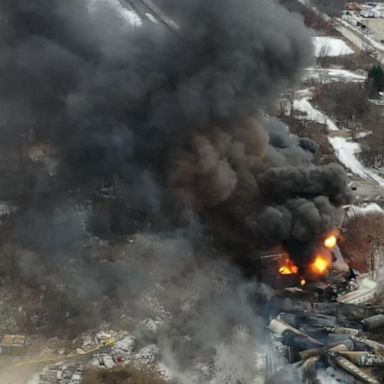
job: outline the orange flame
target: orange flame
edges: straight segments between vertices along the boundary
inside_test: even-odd
[[[306,284],[306,280],[303,278],[301,278],[300,283],[301,286],[305,286]]]
[[[324,245],[326,248],[331,250],[335,248],[337,244],[337,237],[334,235],[332,235],[328,237],[324,240]]]
[[[318,254],[315,259],[311,264],[310,267],[312,272],[316,274],[321,275],[325,274],[331,266],[331,261],[326,256],[319,254]]]
[[[299,269],[289,257],[286,257],[284,261],[284,263],[279,269],[279,273],[283,275],[287,275],[296,274],[299,272]]]
[[[336,248],[339,235],[339,232],[336,230],[327,235],[327,236],[324,240],[323,244],[326,249],[331,250],[332,250]]]

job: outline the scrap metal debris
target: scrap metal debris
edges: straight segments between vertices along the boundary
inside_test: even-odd
[[[314,302],[308,299],[308,291],[302,290],[302,295],[306,297],[302,306],[296,305],[289,309],[286,300],[283,306],[284,298],[274,298],[273,303],[277,313],[269,322],[270,344],[267,362],[266,382],[274,382],[277,374],[288,367],[294,368],[304,382],[310,382],[329,383],[332,378],[335,382],[350,383],[378,384],[383,382],[384,352],[384,307],[368,304],[375,299],[377,284],[368,278],[364,278],[357,282],[355,277],[353,283],[334,284],[329,292],[337,292],[337,296],[319,296],[317,291],[310,287],[306,288],[314,298],[323,297],[324,301]],[[292,290],[290,290],[285,298],[290,297]],[[301,301],[295,298],[296,304]],[[340,290],[340,286],[344,286],[344,290]]]

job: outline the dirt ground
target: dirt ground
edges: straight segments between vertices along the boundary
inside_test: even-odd
[[[86,370],[85,375],[84,384],[166,384],[166,382],[154,371],[151,368],[139,369],[132,367],[125,367],[123,368],[116,368],[109,371],[92,369]]]
[[[354,175],[350,175],[350,186],[353,190],[353,194],[355,203],[362,203],[375,202],[382,206],[384,205],[384,189],[379,186],[376,182],[368,180],[364,180]]]
[[[362,273],[369,272],[372,268],[376,268],[372,264],[373,261],[372,256],[377,252],[381,255],[382,248],[384,241],[384,217],[382,213],[371,213],[371,214],[352,216],[348,219],[344,225],[340,246],[341,251],[344,257],[352,267]]]
[[[367,18],[363,20],[367,23],[368,27],[372,34],[372,36],[376,41],[384,40],[384,18],[377,18],[379,19],[371,18]]]
[[[29,380],[33,375],[41,370],[43,366],[35,365],[26,366],[20,367],[15,366],[20,360],[20,358],[0,356],[0,384],[27,384]]]

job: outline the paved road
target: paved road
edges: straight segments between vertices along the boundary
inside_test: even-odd
[[[362,50],[366,50],[368,48],[375,53],[374,58],[380,63],[384,63],[384,49],[379,49],[377,45],[373,42],[365,35],[361,32],[358,31],[352,27],[350,27],[345,24],[340,20],[337,20],[337,24],[334,28],[338,31],[349,41],[357,47]]]
[[[156,5],[152,0],[120,0],[121,4],[135,11],[139,15],[142,20],[147,21],[156,22],[161,24],[174,33],[178,34],[179,26],[158,7]]]
[[[364,33],[359,31],[358,29],[348,25],[349,24],[339,19],[333,19],[327,15],[321,12],[308,0],[296,0],[306,7],[310,9],[315,13],[321,17],[325,21],[334,24],[335,29],[343,35],[345,39],[349,41],[358,48],[364,50],[368,48],[375,53],[374,58],[380,63],[384,63],[384,45],[382,49],[379,49],[379,43],[374,42]]]

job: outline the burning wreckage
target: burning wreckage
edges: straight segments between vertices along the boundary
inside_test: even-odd
[[[384,326],[384,308],[380,307],[335,303],[329,303],[325,306],[319,306],[320,303],[313,303],[303,312],[298,311],[282,312],[270,321],[269,328],[271,337],[269,351],[267,358],[267,376],[276,374],[276,370],[280,368],[283,373],[287,368],[287,363],[297,371],[297,375],[305,382],[315,379],[322,383],[333,378],[339,378],[338,382],[351,383],[359,382],[369,384],[382,383],[384,379],[383,375],[384,359],[384,344],[372,339],[377,337],[377,331]]]
[[[26,198],[15,220],[6,221],[7,235],[21,249],[10,256],[13,266],[30,285],[48,284],[50,292],[63,285],[62,300],[73,305],[63,321],[63,327],[80,323],[87,327],[125,305],[130,309],[133,324],[140,324],[147,312],[163,317],[165,325],[150,339],[166,345],[170,360],[183,371],[179,383],[250,383],[255,362],[242,366],[226,381],[212,380],[219,369],[205,370],[208,375],[190,382],[184,372],[192,371],[206,355],[220,367],[220,346],[224,344],[239,363],[249,358],[249,350],[230,343],[233,330],[243,326],[256,339],[256,307],[240,295],[249,275],[270,283],[274,277],[277,286],[295,286],[277,292],[266,308],[271,340],[267,353],[267,376],[275,378],[287,365],[306,378],[337,371],[365,383],[380,383],[383,347],[373,334],[383,323],[383,308],[363,304],[375,297],[375,283],[346,270],[346,279],[333,275],[337,259],[337,241],[343,207],[351,198],[346,175],[340,165],[314,165],[317,143],[291,134],[283,122],[264,114],[280,93],[297,83],[301,70],[312,62],[310,36],[303,23],[276,2],[267,0],[244,0],[241,7],[233,0],[160,1],[181,26],[177,29],[161,16],[159,23],[143,22],[141,27],[128,25],[120,2],[79,1],[5,0],[0,2],[0,46],[4,54],[0,61],[0,103],[8,112],[7,121],[17,121],[16,140],[49,141],[60,160],[55,172],[38,172],[31,198]],[[51,383],[60,375],[77,383],[82,375],[82,367],[64,365],[46,368],[41,381]],[[119,238],[119,253],[114,248],[103,250],[102,262],[94,255],[95,247],[83,248],[84,237]],[[149,293],[159,299],[159,313],[142,298]],[[157,346],[137,351],[139,358],[157,356]],[[263,269],[259,255],[270,248],[277,252],[263,259],[274,265]],[[106,368],[116,363],[107,350],[100,360]],[[45,321],[56,331],[60,310]],[[123,240],[129,235],[138,239],[132,247]],[[65,215],[75,206],[76,214]],[[87,217],[83,222],[78,212]]]
[[[266,382],[277,382],[278,378],[294,372],[300,382],[310,383],[314,382],[325,383],[331,380],[344,383],[378,384],[384,382],[384,306],[370,304],[377,300],[378,288],[377,283],[366,276],[359,276],[350,267],[347,272],[345,264],[342,272],[337,267],[332,269],[332,262],[341,256],[337,244],[337,231],[326,237],[321,248],[323,252],[317,252],[308,268],[311,281],[300,275],[300,270],[287,255],[272,255],[280,259],[279,273],[288,288],[280,289],[271,300],[268,307],[269,324],[268,325],[269,335],[266,358]],[[292,279],[283,279],[287,276],[296,278]],[[278,278],[280,286],[283,282]]]
[[[276,289],[273,296],[263,304],[267,307],[264,312],[268,333],[265,349],[265,364],[260,372],[265,378],[265,383],[320,383],[337,382],[345,384],[354,383],[378,384],[384,381],[384,306],[370,304],[378,299],[379,289],[377,283],[365,275],[360,275],[349,267],[343,260],[337,244],[339,231],[332,231],[323,241],[304,274],[287,254],[265,256],[271,270],[275,271],[275,283]],[[61,362],[48,366],[31,382],[41,384],[81,384],[83,380],[83,371],[90,367],[105,370],[132,364],[155,366],[161,371],[166,368],[160,364],[161,352],[155,344],[140,347],[138,335],[149,332],[153,336],[157,325],[149,319],[139,324],[137,335],[103,330],[93,335],[87,333],[81,337],[81,348],[76,349],[79,357],[89,355],[89,362],[85,364],[68,364]],[[286,374],[292,381],[283,381]],[[170,379],[169,373],[165,369],[164,374]]]

